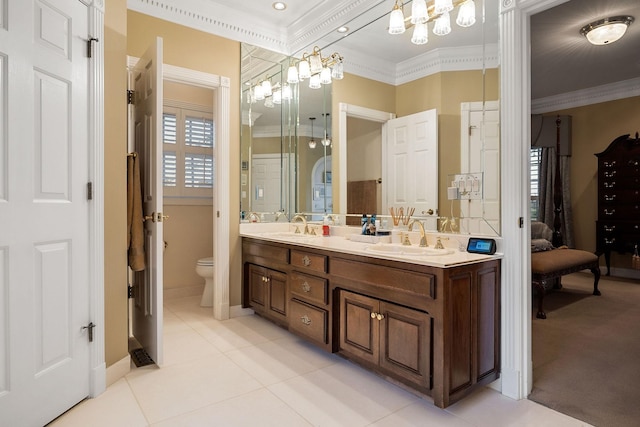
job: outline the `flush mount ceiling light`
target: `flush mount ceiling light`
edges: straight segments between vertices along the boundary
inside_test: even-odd
[[[287,5],[283,2],[274,2],[272,5],[272,7],[276,10],[281,11],[286,9]]]
[[[434,22],[433,33],[440,36],[448,35],[451,31],[451,22],[449,12],[457,7],[459,8],[456,20],[457,25],[464,28],[472,26],[476,21],[475,4],[474,0],[434,0],[430,1],[422,0],[412,0],[411,16],[405,17],[403,11],[403,4],[401,0],[395,0],[394,6],[389,16],[389,23],[388,32],[391,34],[400,34],[404,33],[406,29],[412,26],[414,27],[413,34],[411,42],[418,45],[428,43],[427,27],[427,23]]]
[[[634,21],[634,17],[630,16],[614,16],[596,21],[584,26],[579,32],[586,37],[591,44],[600,45],[610,44],[620,39],[625,33],[629,25]]]

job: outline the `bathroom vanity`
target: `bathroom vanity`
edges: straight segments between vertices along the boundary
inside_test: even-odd
[[[432,398],[436,406],[444,408],[499,377],[500,357],[500,260],[498,256],[482,256],[459,251],[445,256],[390,256],[373,251],[371,245],[349,241],[342,237],[297,237],[288,240],[286,233],[241,233],[243,258],[243,305],[329,352],[336,352],[398,384],[408,387]]]

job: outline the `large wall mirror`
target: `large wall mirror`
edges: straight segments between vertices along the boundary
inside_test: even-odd
[[[365,213],[388,217],[391,226],[391,210],[403,210],[423,219],[427,229],[447,232],[500,235],[500,170],[498,38],[498,0],[453,1],[454,9],[450,13],[451,31],[445,35],[433,34],[434,22],[427,22],[428,42],[419,46],[413,43],[415,25],[411,24],[412,1],[404,2],[405,34],[389,35],[390,2],[376,2],[366,12],[344,24],[348,29],[343,33],[333,29],[290,56],[247,45],[242,46],[242,96],[241,209],[244,220],[272,221],[304,212],[311,219],[321,219],[324,213],[344,214],[347,222]],[[326,57],[338,53],[344,60],[344,78],[313,90],[307,81],[287,85],[287,69],[316,48]],[[456,22],[463,2],[475,8],[475,25],[461,28]],[[255,88],[267,80],[272,87],[271,96],[255,98]],[[409,151],[403,151],[409,141]]]

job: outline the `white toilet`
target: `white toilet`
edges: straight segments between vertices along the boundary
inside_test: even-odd
[[[196,273],[205,279],[205,284],[200,306],[209,307],[213,306],[213,291],[214,269],[214,260],[212,256],[207,258],[203,258],[198,260],[196,266]]]

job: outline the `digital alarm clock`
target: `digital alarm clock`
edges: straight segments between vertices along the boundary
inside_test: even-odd
[[[467,252],[480,254],[491,255],[496,252],[496,243],[494,239],[486,238],[469,238],[467,248]]]

